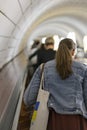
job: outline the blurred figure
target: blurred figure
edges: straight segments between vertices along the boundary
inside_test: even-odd
[[[46,63],[46,62],[55,58],[55,53],[57,52],[53,50],[54,48],[54,39],[52,37],[48,37],[45,41],[45,44],[41,44],[39,48],[29,57],[30,62],[35,55],[37,58],[37,60],[35,64],[33,64],[34,72],[36,70],[38,66],[42,63]]]
[[[38,66],[42,63],[46,63],[46,62],[55,58],[56,51],[52,50],[54,49],[54,39],[51,37],[47,37],[45,41],[45,46],[44,44],[45,49],[42,51],[43,50],[39,50],[37,60],[37,66]]]
[[[27,73],[26,81],[24,82],[26,82],[25,85],[25,89],[27,87],[29,83],[31,78],[37,67],[37,55],[36,55],[38,48],[39,50],[40,44],[40,40],[36,39],[35,41],[34,39],[34,42],[31,48],[31,50],[30,54],[31,54],[28,59],[27,67],[26,68],[25,73]]]
[[[38,65],[38,61],[39,55],[44,54],[45,50],[45,48],[44,44],[40,44],[40,45],[36,51],[31,55],[29,56],[29,60],[31,63],[31,64],[33,67],[34,73],[37,68],[39,64]],[[32,62],[32,59],[36,61],[34,62]],[[36,57],[36,60],[33,58]],[[33,63],[35,64],[32,64]]]
[[[59,44],[59,47],[56,54],[56,59],[45,63],[44,70],[44,89],[50,92],[50,94],[48,102],[48,107],[50,112],[49,115],[48,125],[47,130],[87,130],[87,66],[79,62],[75,61],[74,60],[72,57],[74,55],[75,51],[75,44],[72,39],[66,38],[62,40],[61,40]],[[39,88],[40,80],[41,76],[41,72],[40,65],[35,72],[31,81],[24,94],[24,101],[27,106],[31,106],[35,104]]]
[[[40,40],[36,39],[35,41],[34,39],[34,42],[31,48],[31,49],[39,47],[37,46],[40,45]]]
[[[29,62],[31,62],[32,66],[35,66],[33,65],[37,63],[37,55],[36,54],[38,50],[39,49],[41,44],[40,41],[41,40],[34,40],[34,42],[32,46],[31,45],[31,49],[29,57]]]

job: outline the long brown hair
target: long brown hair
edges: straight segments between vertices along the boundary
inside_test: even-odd
[[[59,47],[56,54],[56,68],[61,78],[64,79],[68,78],[73,72],[72,69],[72,56],[70,52],[70,50],[75,50],[75,44],[72,39],[66,38],[62,40],[61,40],[59,44]]]

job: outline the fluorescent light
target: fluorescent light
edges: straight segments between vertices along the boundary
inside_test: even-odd
[[[53,36],[54,40],[54,50],[57,50],[59,45],[59,39],[58,35],[55,35]]]
[[[84,49],[85,52],[87,52],[87,35],[85,35],[83,39]]]
[[[76,39],[75,32],[69,32],[67,36],[67,38],[71,38],[76,44]]]
[[[42,42],[44,45],[46,38],[46,37],[42,38]]]

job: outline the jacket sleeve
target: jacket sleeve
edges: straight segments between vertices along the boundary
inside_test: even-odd
[[[84,100],[86,108],[87,111],[87,70],[86,68],[85,75],[83,85],[83,92]]]
[[[34,105],[36,101],[37,97],[40,84],[40,80],[41,76],[40,65],[35,72],[27,88],[24,93],[24,103],[28,106]]]

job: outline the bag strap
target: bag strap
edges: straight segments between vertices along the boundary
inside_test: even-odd
[[[40,90],[41,89],[45,88],[42,86],[44,86],[43,82],[44,78],[44,64],[43,62],[40,66],[41,74],[40,86]]]

